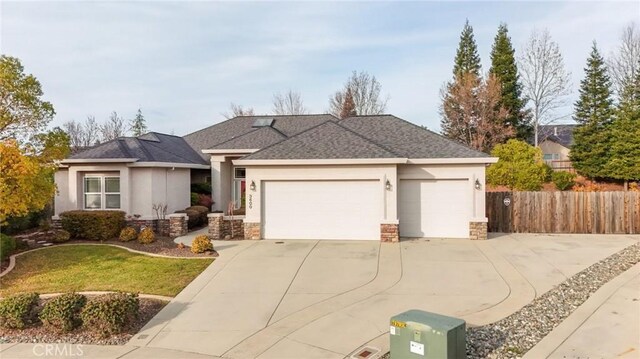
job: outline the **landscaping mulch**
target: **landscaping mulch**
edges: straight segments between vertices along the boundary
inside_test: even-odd
[[[68,333],[56,333],[40,325],[27,328],[21,330],[0,328],[0,343],[57,343],[80,344],[113,345],[124,345],[152,318],[168,303],[159,300],[143,298],[139,298],[140,306],[139,316],[137,320],[126,332],[106,338],[102,338],[96,333],[86,329],[80,328]]]
[[[534,300],[530,303],[511,315],[497,322],[483,326],[467,328],[466,336],[467,342],[467,358],[489,358],[493,359],[512,358],[520,358],[539,342],[602,286],[630,268],[640,261],[640,243],[636,243],[590,266]],[[386,353],[382,358],[390,358],[390,353]]]
[[[162,237],[156,236],[156,241],[149,244],[142,244],[135,240],[127,242],[124,242],[117,239],[103,241],[71,240],[65,243],[70,243],[107,244],[112,244],[121,246],[135,250],[149,253],[175,257],[202,257],[209,258],[218,256],[216,250],[199,254],[191,252],[190,248],[188,247],[179,248],[177,244],[170,237]]]

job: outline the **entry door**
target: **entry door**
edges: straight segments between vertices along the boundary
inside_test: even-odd
[[[262,219],[264,238],[269,239],[328,239],[351,240],[380,240],[380,223],[382,216],[382,198],[385,192],[378,181],[268,181],[263,184],[262,213]]]
[[[424,180],[404,179],[400,181],[399,196],[399,227],[400,235],[404,237],[429,237],[452,238],[469,238],[469,223],[472,211],[472,192],[468,180]]]

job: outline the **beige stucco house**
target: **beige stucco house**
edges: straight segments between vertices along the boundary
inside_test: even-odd
[[[496,159],[391,115],[361,116],[339,119],[329,115],[302,115],[298,116],[247,116],[234,118],[179,138],[160,134],[150,134],[134,139],[118,139],[111,147],[132,146],[140,141],[146,149],[150,137],[169,142],[158,146],[165,151],[181,151],[179,156],[160,161],[142,151],[99,151],[102,145],[76,155],[65,161],[55,178],[60,190],[56,200],[56,214],[69,209],[92,209],[99,197],[93,191],[101,182],[100,208],[117,207],[111,192],[113,178],[119,176],[119,209],[153,219],[151,204],[164,201],[169,205],[170,212],[188,207],[190,182],[210,180],[214,203],[212,211],[243,211],[245,239],[295,239],[396,240],[400,237],[481,238],[486,237],[485,194],[485,167]]]
[[[556,170],[572,170],[571,161],[569,157],[570,149],[573,142],[573,131],[577,125],[544,125],[539,127],[539,131],[540,141],[538,145],[542,151],[544,161]]]

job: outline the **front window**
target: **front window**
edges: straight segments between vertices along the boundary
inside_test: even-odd
[[[84,179],[84,209],[120,209],[120,178],[116,176],[86,176]]]
[[[551,154],[544,154],[543,158],[545,161],[549,161],[553,159],[553,155]]]

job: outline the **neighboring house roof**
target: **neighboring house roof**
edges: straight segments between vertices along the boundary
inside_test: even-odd
[[[245,160],[302,159],[342,159],[389,158],[465,158],[490,157],[485,153],[477,151],[418,126],[391,115],[380,115],[376,116],[358,116],[336,121],[328,121],[298,134],[283,141],[241,158]]]
[[[183,138],[154,132],[151,132],[138,137],[123,137],[100,144],[81,152],[76,153],[69,157],[70,160],[74,160],[83,159],[87,160],[94,159],[128,159],[135,158],[139,162],[158,162],[179,163],[205,165],[209,164],[193,149],[189,146]]]
[[[543,125],[539,126],[539,131],[538,135],[539,143],[546,140],[552,141],[557,143],[565,147],[570,148],[573,143],[573,132],[578,125],[572,124],[567,125]]]
[[[239,147],[227,147],[223,149],[233,149],[262,148],[248,145],[243,141],[235,143],[230,140],[246,135],[252,132],[260,131],[264,127],[257,128],[253,127],[256,120],[266,118],[274,119],[272,127],[286,137],[290,137],[303,131],[329,120],[338,120],[334,116],[327,114],[316,114],[312,115],[291,115],[239,116],[208,127],[184,136],[185,141],[199,153],[204,159],[209,157],[201,151],[205,149],[221,148],[218,145],[229,141],[228,146],[241,146]],[[256,138],[265,143],[269,143],[273,139],[272,134],[266,134],[263,139],[262,134],[268,131],[263,131],[259,134],[255,134]]]

